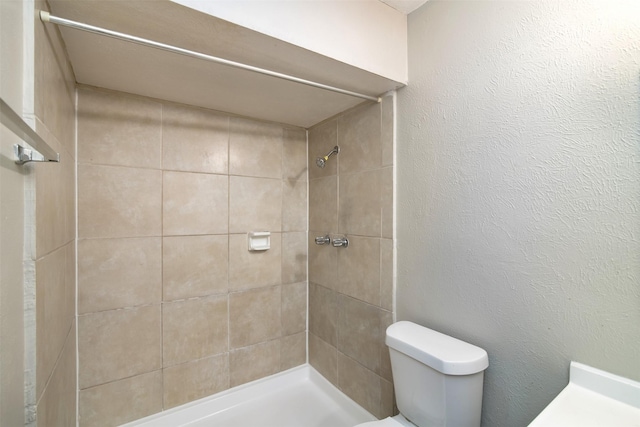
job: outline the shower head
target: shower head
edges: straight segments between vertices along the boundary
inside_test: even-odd
[[[338,154],[340,150],[338,146],[336,146],[326,155],[321,157],[317,157],[316,160],[316,165],[320,168],[324,168],[326,163],[331,156],[335,154]]]

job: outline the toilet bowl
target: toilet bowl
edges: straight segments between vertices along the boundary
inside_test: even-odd
[[[471,427],[480,426],[483,388],[483,374],[488,365],[488,355],[484,349],[408,321],[401,321],[390,325],[386,332],[386,343],[389,347],[396,401],[400,415],[358,425],[355,427]]]

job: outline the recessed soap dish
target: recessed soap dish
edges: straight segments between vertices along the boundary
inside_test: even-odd
[[[248,251],[264,251],[270,249],[270,232],[266,231],[261,232],[252,232],[248,233]]]

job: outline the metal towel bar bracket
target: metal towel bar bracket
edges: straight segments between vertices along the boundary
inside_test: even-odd
[[[60,155],[54,150],[15,112],[9,106],[5,101],[0,98],[0,122],[21,139],[30,145],[33,149],[28,148],[18,145],[14,145],[14,151],[17,158],[15,162],[21,165],[30,162],[60,162]]]

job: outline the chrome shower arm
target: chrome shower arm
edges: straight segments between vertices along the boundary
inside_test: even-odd
[[[324,168],[326,162],[332,155],[337,154],[338,154],[340,150],[339,146],[334,146],[334,148],[326,155],[322,157],[318,157],[316,160],[316,165],[320,168]]]

